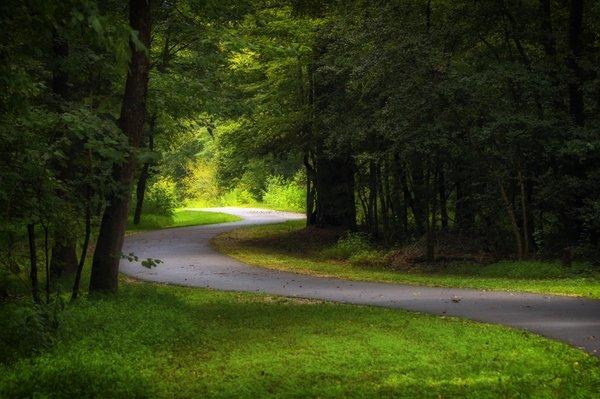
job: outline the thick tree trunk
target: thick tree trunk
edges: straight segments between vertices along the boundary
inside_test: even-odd
[[[136,188],[136,203],[133,222],[136,225],[140,224],[144,199],[147,185],[147,181],[150,175],[150,170],[151,162],[147,160],[144,164],[140,172]],[[148,151],[154,151],[154,135],[156,120],[156,112],[154,112],[151,118],[148,133]]]
[[[108,291],[115,292],[118,288],[118,271],[127,219],[131,188],[135,165],[135,155],[131,152],[123,164],[117,165],[113,168],[113,176],[115,180],[122,188],[121,192],[112,194],[108,199],[109,203],[106,208],[103,215],[93,260],[90,284],[90,291]],[[132,55],[126,82],[119,123],[120,127],[127,136],[133,151],[139,147],[145,119],[147,86],[149,77],[149,60],[145,50],[137,50],[134,43],[130,43]],[[150,0],[129,0],[129,7],[130,24],[133,30],[138,32],[139,40],[149,49],[150,45],[151,23],[151,9]]]
[[[27,227],[29,249],[30,265],[30,277],[32,293],[32,296],[35,303],[40,303],[39,288],[38,276],[37,255],[36,242],[35,233],[35,229],[34,224],[28,224]]]
[[[354,163],[351,157],[338,157],[331,159],[324,156],[318,156],[316,160],[316,211],[315,224],[320,227],[339,227],[349,229],[354,229],[356,225],[356,216],[354,190]]]

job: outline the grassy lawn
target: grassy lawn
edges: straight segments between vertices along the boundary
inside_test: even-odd
[[[295,221],[280,224],[243,228],[221,235],[213,240],[214,246],[220,251],[246,263],[258,266],[301,273],[358,280],[390,282],[439,286],[560,294],[600,298],[600,273],[589,270],[579,264],[567,270],[555,262],[501,262],[485,266],[464,264],[451,264],[426,273],[413,271],[395,270],[380,266],[367,266],[347,261],[334,260],[325,256],[331,242],[325,237],[302,234],[303,221]]]
[[[159,229],[165,228],[180,227],[221,223],[237,221],[242,219],[233,215],[222,213],[194,210],[190,210],[183,208],[175,210],[173,216],[169,216],[148,214],[143,214],[139,225],[133,225],[131,216],[129,219],[127,229],[130,231],[139,231]]]
[[[475,398],[520,397],[592,398],[600,396],[600,361],[578,350],[528,333],[451,318],[442,318],[388,309],[335,304],[240,293],[229,293],[135,282],[123,280],[119,294],[113,297],[84,298],[77,304],[66,308],[59,316],[60,321],[53,345],[48,348],[0,365],[0,398],[46,397],[59,398],[86,397],[138,398],[238,397],[243,398],[272,397],[467,397]],[[0,308],[0,315],[10,317],[11,306]]]

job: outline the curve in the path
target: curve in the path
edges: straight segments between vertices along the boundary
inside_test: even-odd
[[[441,315],[462,317],[479,321],[506,325],[533,332],[569,343],[600,357],[600,300],[544,295],[463,289],[427,287],[386,283],[353,281],[304,275],[249,266],[217,252],[211,248],[210,239],[219,234],[242,226],[280,222],[302,217],[296,214],[255,209],[235,208],[215,208],[211,211],[224,212],[240,216],[244,219],[238,222],[160,230],[136,234],[126,238],[123,253],[133,252],[140,258],[157,258],[165,262],[149,270],[136,263],[122,261],[120,267],[124,274],[142,280],[222,290],[254,292],[405,309]]]

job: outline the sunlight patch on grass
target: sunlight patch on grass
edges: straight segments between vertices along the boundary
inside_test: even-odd
[[[191,210],[184,208],[175,209],[173,216],[146,214],[142,215],[140,224],[134,226],[131,216],[128,221],[128,231],[139,231],[188,226],[212,224],[238,221],[242,219],[237,216],[223,213],[195,210]]]

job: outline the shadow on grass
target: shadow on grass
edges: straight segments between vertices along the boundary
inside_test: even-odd
[[[101,296],[70,307],[62,314],[56,344],[49,350],[0,369],[0,397],[7,397],[291,397],[395,397],[460,396],[464,397],[531,396],[570,397],[590,395],[600,387],[600,369],[596,360],[574,349],[527,334],[496,327],[384,309],[350,306],[239,293],[229,293],[128,282],[117,296]]]

